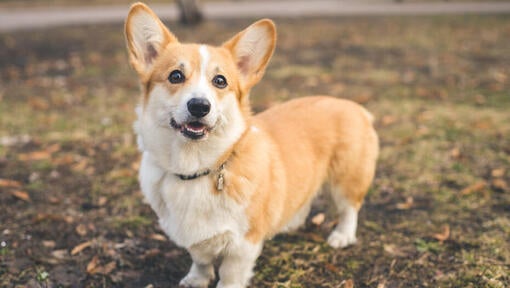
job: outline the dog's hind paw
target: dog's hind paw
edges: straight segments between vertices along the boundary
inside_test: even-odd
[[[189,275],[192,273],[189,273],[186,277],[181,280],[179,284],[179,287],[188,288],[207,288],[211,279],[207,277],[201,277],[198,275]]]
[[[343,248],[356,243],[357,239],[354,235],[349,235],[337,231],[333,231],[328,238],[327,243],[332,247],[336,249],[337,248]]]

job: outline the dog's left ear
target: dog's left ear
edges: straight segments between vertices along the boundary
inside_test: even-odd
[[[276,29],[274,23],[268,19],[264,19],[254,23],[223,44],[223,46],[231,52],[241,76],[241,83],[244,89],[248,90],[260,80],[264,74],[267,65],[274,51],[276,40]]]
[[[157,16],[149,7],[142,3],[134,3],[131,7],[125,23],[125,35],[131,64],[138,73],[142,80],[147,76],[157,58],[168,44],[173,42],[178,43],[177,39],[166,27]]]

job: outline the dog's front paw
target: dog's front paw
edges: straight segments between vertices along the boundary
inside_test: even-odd
[[[333,231],[328,238],[328,244],[332,247],[336,249],[337,248],[343,248],[356,243],[356,237],[353,235],[349,235],[337,231]]]
[[[179,285],[180,287],[189,288],[207,288],[209,284],[209,282],[215,277],[203,277],[205,276],[189,273],[180,281]]]
[[[225,284],[221,282],[223,281],[221,281],[217,284],[216,288],[244,288],[245,286],[246,285],[236,284]]]

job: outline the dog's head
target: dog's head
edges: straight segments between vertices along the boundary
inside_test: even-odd
[[[153,142],[171,141],[183,144],[198,143],[211,141],[215,138],[230,139],[238,138],[246,128],[246,118],[249,114],[248,99],[249,90],[261,79],[275,46],[276,34],[273,22],[269,20],[262,20],[255,23],[218,47],[203,45],[180,43],[177,39],[148,7],[141,3],[136,3],[131,8],[125,24],[125,33],[130,60],[140,79],[144,97],[139,131],[146,147]],[[153,143],[158,146],[165,143]]]

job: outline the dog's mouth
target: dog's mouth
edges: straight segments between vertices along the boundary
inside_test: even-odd
[[[180,124],[179,124],[172,118],[170,123],[173,128],[179,131],[184,136],[188,138],[193,140],[197,140],[205,138],[208,134],[211,129],[205,124],[198,121],[194,121],[186,123]]]

